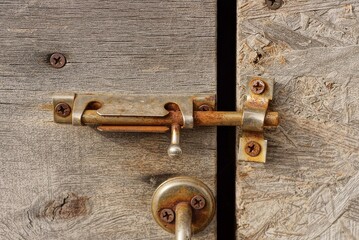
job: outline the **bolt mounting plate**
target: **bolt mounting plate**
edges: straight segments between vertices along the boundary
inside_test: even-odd
[[[185,96],[177,95],[130,95],[108,94],[63,94],[53,96],[53,102],[54,106],[60,103],[66,103],[71,107],[72,112],[67,118],[62,118],[54,115],[54,121],[58,123],[71,123],[78,126],[82,125],[82,118],[84,111],[88,109],[91,104],[95,103],[101,106],[96,110],[99,115],[105,117],[119,117],[123,116],[142,117],[164,117],[169,113],[165,108],[166,103],[174,103],[178,105],[183,115],[183,128],[193,128],[193,111],[200,109],[198,108],[204,104],[210,108],[215,110],[215,96],[211,95],[195,95],[197,96],[189,95]]]
[[[193,209],[192,220],[192,231],[194,234],[201,231],[209,225],[214,216],[215,212],[215,200],[213,195],[210,189],[202,182],[196,179],[189,177],[176,177],[168,180],[161,184],[156,190],[152,198],[152,212],[153,216],[156,221],[162,228],[171,233],[175,233],[175,225],[176,217],[173,222],[169,223],[163,222],[160,218],[160,213],[162,209],[172,209],[175,213],[175,208],[178,203],[185,202],[190,204],[191,200],[194,196],[199,195],[205,199],[206,203],[203,209],[197,210]]]

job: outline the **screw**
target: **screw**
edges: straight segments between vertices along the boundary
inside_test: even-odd
[[[50,64],[55,68],[61,68],[65,66],[66,62],[66,58],[63,54],[59,53],[53,53],[50,57]]]
[[[201,196],[199,195],[194,196],[191,200],[191,206],[195,209],[200,210],[198,209],[203,209],[206,203],[205,199]]]
[[[259,155],[261,151],[261,145],[258,143],[254,141],[251,141],[246,144],[245,151],[249,156],[254,157],[255,157]]]
[[[167,223],[170,223],[174,221],[175,215],[173,211],[174,210],[168,209],[162,209],[160,213],[160,216],[161,220],[162,220]]]
[[[274,10],[276,10],[280,8],[283,4],[283,0],[266,0],[266,5],[267,5],[269,9]]]
[[[200,111],[211,111],[212,109],[209,105],[203,104],[205,105],[201,105],[199,108]]]
[[[60,103],[58,104],[57,104],[55,108],[55,112],[58,116],[62,117],[66,117],[70,115],[71,111],[71,107],[66,103]]]
[[[259,95],[263,93],[264,92],[266,87],[265,83],[261,80],[255,80],[251,82],[251,91],[255,94]]]

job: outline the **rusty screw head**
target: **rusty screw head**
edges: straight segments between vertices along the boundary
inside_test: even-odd
[[[283,0],[266,0],[266,4],[268,8],[272,10],[276,10],[280,8],[283,4]]]
[[[66,63],[66,59],[64,55],[60,53],[53,53],[50,57],[50,62],[51,66],[53,66],[55,68],[60,68],[64,67]]]
[[[62,117],[66,117],[70,115],[71,111],[71,107],[66,103],[60,103],[58,104],[57,104],[55,108],[55,112],[58,116]]]
[[[213,109],[208,105],[204,105],[206,104],[202,105],[199,107],[200,112],[201,111],[210,111]]]
[[[259,95],[263,93],[264,92],[266,87],[265,83],[261,80],[255,80],[251,82],[251,91],[255,94]]]
[[[160,213],[160,219],[165,222],[168,223],[169,223],[173,222],[175,218],[175,214],[174,214],[173,210],[169,209],[162,209]]]
[[[254,157],[258,156],[260,154],[261,150],[261,145],[258,143],[254,141],[251,141],[247,143],[245,147],[245,151],[249,156]]]
[[[205,199],[201,196],[199,195],[194,196],[191,200],[191,202],[190,202],[192,207],[197,210],[202,209],[203,209],[206,203]]]

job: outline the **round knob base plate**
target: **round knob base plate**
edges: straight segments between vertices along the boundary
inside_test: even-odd
[[[184,202],[190,204],[193,197],[200,196],[205,200],[205,204],[203,208],[199,209],[192,209],[192,231],[194,234],[201,231],[209,225],[213,218],[215,213],[215,199],[210,189],[202,182],[194,178],[188,177],[176,177],[168,180],[161,184],[156,190],[152,199],[152,213],[155,220],[162,228],[171,233],[175,233],[175,225],[176,217],[171,223],[162,220],[160,214],[163,209],[171,209],[174,213],[177,204]]]

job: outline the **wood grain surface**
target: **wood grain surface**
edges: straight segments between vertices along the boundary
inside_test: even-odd
[[[261,75],[265,77],[272,77],[276,79],[274,98],[270,108],[281,114],[281,125],[277,130],[265,132],[269,143],[267,164],[261,164],[238,162],[237,177],[237,239],[297,239],[350,240],[359,239],[359,170],[359,73],[359,48],[358,44],[359,32],[359,1],[322,1],[318,0],[306,1],[284,0],[284,5],[276,11],[269,10],[262,0],[247,1],[238,0],[238,50],[237,54],[238,66],[238,91],[243,89],[241,81],[247,75]],[[242,99],[239,93],[238,98],[238,108]]]
[[[89,127],[77,127],[53,123],[51,107],[52,94],[62,92],[108,92],[148,94],[174,93],[178,94],[205,93],[214,94],[216,90],[216,6],[215,0],[169,1],[154,0],[148,1],[130,0],[67,0],[61,1],[39,0],[6,0],[0,2],[0,203],[0,239],[41,239],[45,240],[58,239],[167,239],[174,237],[160,228],[153,220],[150,211],[151,196],[158,185],[170,177],[180,175],[197,177],[215,191],[216,175],[216,128],[205,128],[183,131],[182,138],[183,157],[178,160],[168,159],[166,151],[170,141],[169,135],[161,134],[100,133]],[[47,63],[52,52],[60,52],[66,55],[68,62],[63,69],[54,69]],[[215,220],[205,231],[197,235],[194,239],[216,239],[216,225]]]

